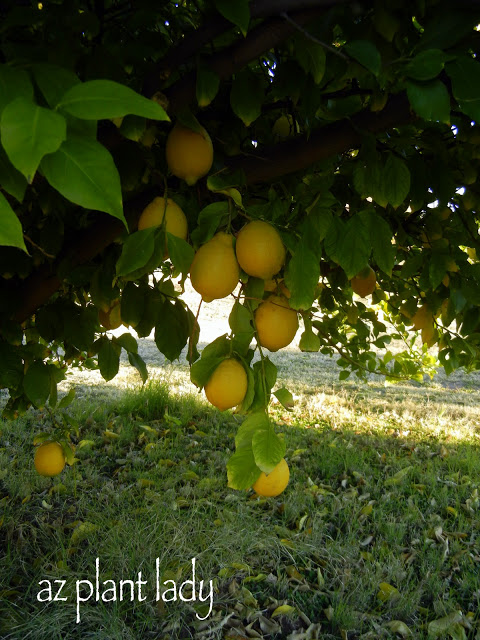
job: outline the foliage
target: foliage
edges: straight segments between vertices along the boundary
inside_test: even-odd
[[[202,379],[214,360],[234,354],[248,367],[249,389],[242,410],[265,415],[276,380],[276,369],[264,353],[253,365],[254,312],[264,294],[264,281],[243,275],[230,318],[231,334],[197,358],[198,324],[180,296],[193,256],[190,244],[167,233],[167,259],[164,226],[137,232],[138,217],[155,196],[172,197],[187,216],[190,242],[195,249],[223,229],[236,234],[247,219],[262,219],[275,225],[287,250],[285,277],[293,306],[304,320],[301,348],[339,356],[340,379],[378,373],[391,381],[432,375],[438,362],[427,348],[436,341],[439,361],[446,371],[480,368],[479,155],[480,78],[478,12],[473,2],[451,7],[447,0],[418,0],[412,3],[355,1],[283,2],[281,12],[272,0],[232,2],[207,0],[149,3],[142,0],[0,3],[0,245],[0,383],[11,395],[3,415],[13,417],[33,406],[57,405],[56,386],[70,366],[98,368],[107,381],[117,375],[122,348],[145,381],[148,372],[131,334],[109,335],[99,325],[98,314],[120,300],[122,320],[142,338],[154,331],[157,348],[173,361],[187,348],[188,360],[199,364],[191,379]],[[214,144],[214,163],[209,175],[191,187],[169,173],[165,155],[166,139],[175,120],[198,132],[205,128]],[[270,437],[250,450],[250,477],[281,459],[281,448],[269,449]],[[377,285],[369,305],[353,295],[350,280],[369,265],[375,270]],[[427,304],[434,324],[420,349],[407,322],[420,305]],[[279,141],[271,129],[282,114],[292,119],[291,137]],[[395,354],[387,348],[393,340],[404,340],[405,349]],[[292,396],[276,391],[289,404]]]

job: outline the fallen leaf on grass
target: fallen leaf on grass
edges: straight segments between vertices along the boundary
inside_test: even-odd
[[[443,635],[448,634],[452,640],[466,640],[465,628],[460,624],[463,620],[463,615],[462,611],[457,611],[429,623],[428,628],[428,638],[434,640]]]
[[[399,591],[393,586],[385,582],[381,582],[379,586],[379,590],[377,594],[377,599],[383,602],[391,601],[400,597]]]
[[[412,636],[412,633],[408,626],[402,621],[398,620],[394,620],[386,623],[385,625],[388,629],[399,636],[403,638],[407,638]]]
[[[295,607],[286,604],[278,606],[271,615],[272,618],[282,615],[291,615],[294,611],[295,613]]]
[[[412,466],[406,466],[400,470],[391,477],[386,479],[384,483],[385,486],[394,486],[400,484],[406,477],[414,467]]]

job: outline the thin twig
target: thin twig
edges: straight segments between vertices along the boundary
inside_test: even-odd
[[[28,242],[35,248],[39,251],[46,257],[50,259],[55,259],[55,256],[48,253],[32,240],[31,238],[24,234],[24,239]]]
[[[286,12],[282,12],[280,16],[293,26],[306,37],[312,41],[345,60],[348,61],[351,59],[341,51],[334,47],[325,43],[314,36],[305,29],[291,18]]]

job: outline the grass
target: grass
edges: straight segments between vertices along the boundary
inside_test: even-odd
[[[286,442],[292,482],[278,499],[259,500],[251,494],[227,489],[225,468],[240,417],[210,409],[197,395],[171,396],[168,384],[155,377],[145,388],[110,393],[107,386],[94,393],[85,388],[67,412],[78,422],[77,463],[53,480],[39,477],[33,469],[32,435],[50,427],[47,413],[31,412],[14,423],[2,422],[0,446],[0,633],[2,640],[79,638],[86,639],[239,638],[246,637],[352,639],[408,637],[479,638],[480,560],[479,480],[480,476],[478,386],[442,380],[427,387],[338,384],[324,372],[307,386],[302,368],[294,369],[279,358],[280,375],[297,397],[296,409],[289,414],[278,404],[271,412]],[[76,580],[95,580],[95,558],[100,564],[102,590],[121,580],[137,580],[139,570],[147,583],[140,599],[111,602],[89,600],[79,605],[80,621],[77,625]],[[191,577],[192,558],[196,558],[197,578],[214,587],[212,612],[203,622],[210,603],[156,600],[156,558],[162,582],[169,579],[178,585]],[[40,580],[50,580],[56,592],[56,580],[65,580],[64,601],[37,602]],[[378,598],[381,582],[396,588],[384,603]]]

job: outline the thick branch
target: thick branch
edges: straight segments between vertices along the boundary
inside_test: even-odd
[[[182,41],[170,48],[167,54],[158,62],[153,73],[145,79],[144,90],[145,95],[152,96],[160,87],[160,79],[165,73],[179,68],[197,54],[202,47],[235,26],[219,14],[215,14],[202,26],[185,34]],[[351,0],[256,0],[250,4],[250,13],[252,21],[259,18],[269,18],[275,15],[279,16],[283,12],[296,12],[308,9],[318,8],[325,9],[335,5],[351,2]]]
[[[387,130],[395,126],[400,126],[413,120],[414,116],[410,111],[408,99],[405,94],[398,94],[390,99],[384,109],[379,113],[373,113],[368,110],[363,111],[350,119],[341,120],[315,130],[308,136],[300,136],[270,147],[261,149],[247,155],[232,156],[227,165],[233,169],[242,169],[245,174],[247,183],[266,182],[290,173],[304,169],[311,165],[334,155],[348,150],[359,145],[362,140],[362,132],[376,133]]]
[[[82,233],[78,234],[72,242],[68,244],[57,258],[53,264],[44,264],[26,279],[18,294],[19,305],[16,310],[14,320],[19,323],[25,321],[61,287],[62,281],[58,274],[62,265],[66,264],[72,269],[89,261],[99,254],[126,230],[124,226],[119,220],[105,214],[99,213],[99,220]],[[148,190],[125,205],[125,214],[130,230],[135,229],[141,212],[157,193]]]
[[[217,53],[209,58],[208,63],[209,68],[217,74],[221,81],[229,78],[247,64],[281,43],[291,35],[296,32],[296,28],[282,18],[272,18],[251,30],[245,38],[237,41],[230,47]],[[179,81],[164,91],[169,101],[169,113],[172,114],[181,110],[194,100],[196,88],[196,71],[191,71],[183,76]],[[298,25],[306,24],[316,19],[324,13],[326,9],[323,6],[296,12],[290,15]]]

